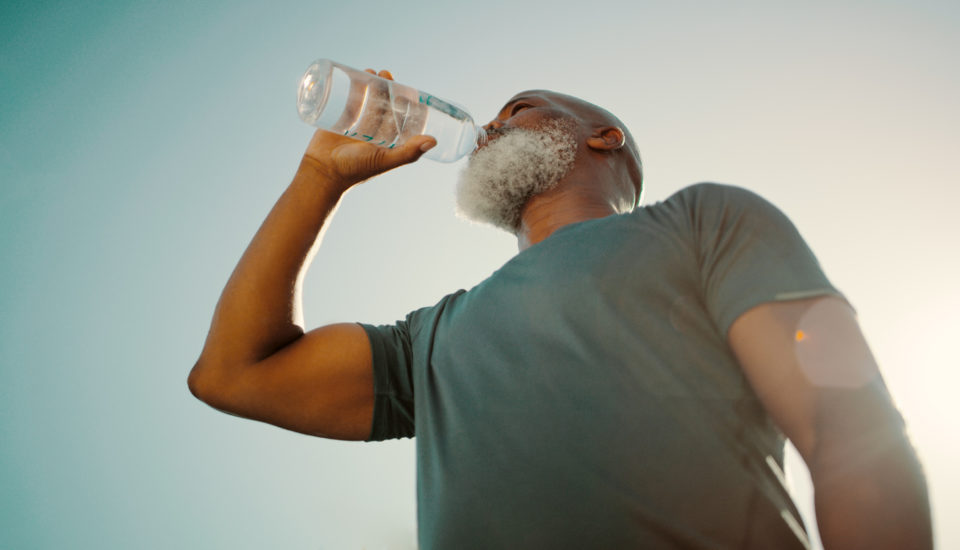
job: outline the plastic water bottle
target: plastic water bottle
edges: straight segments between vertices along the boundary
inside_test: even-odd
[[[478,145],[486,140],[486,134],[465,109],[451,102],[363,71],[357,70],[326,59],[319,59],[310,66],[301,79],[298,96],[298,110],[301,118],[313,126],[391,149],[416,135],[427,134],[436,138],[437,145],[425,153],[424,157],[443,162],[453,162],[474,151]]]

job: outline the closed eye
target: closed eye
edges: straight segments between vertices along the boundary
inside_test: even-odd
[[[511,109],[510,116],[514,116],[515,115],[520,111],[524,109],[533,107],[532,105],[525,103],[518,103]]]

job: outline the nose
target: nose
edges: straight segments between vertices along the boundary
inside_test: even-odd
[[[499,129],[503,126],[503,122],[497,119],[494,119],[483,127],[487,131]]]

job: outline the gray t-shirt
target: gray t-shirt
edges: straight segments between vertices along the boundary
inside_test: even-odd
[[[373,351],[376,398],[371,440],[416,436],[420,549],[567,548],[803,548],[805,539],[797,512],[782,483],[783,436],[770,422],[728,347],[726,333],[737,316],[759,303],[836,293],[792,223],[772,205],[746,189],[698,183],[661,202],[625,214],[568,225],[518,255],[473,289],[448,295],[435,306],[417,310],[393,326],[365,326]]]

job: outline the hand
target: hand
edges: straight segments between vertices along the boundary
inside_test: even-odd
[[[324,130],[317,130],[310,142],[304,155],[302,166],[308,166],[329,179],[330,182],[342,187],[344,191],[351,186],[399,166],[416,161],[426,151],[436,145],[436,140],[432,137],[423,135],[412,137],[400,146],[390,149],[357,140]],[[377,75],[388,80],[394,80],[390,71],[383,70]],[[366,72],[377,74],[370,68]]]

